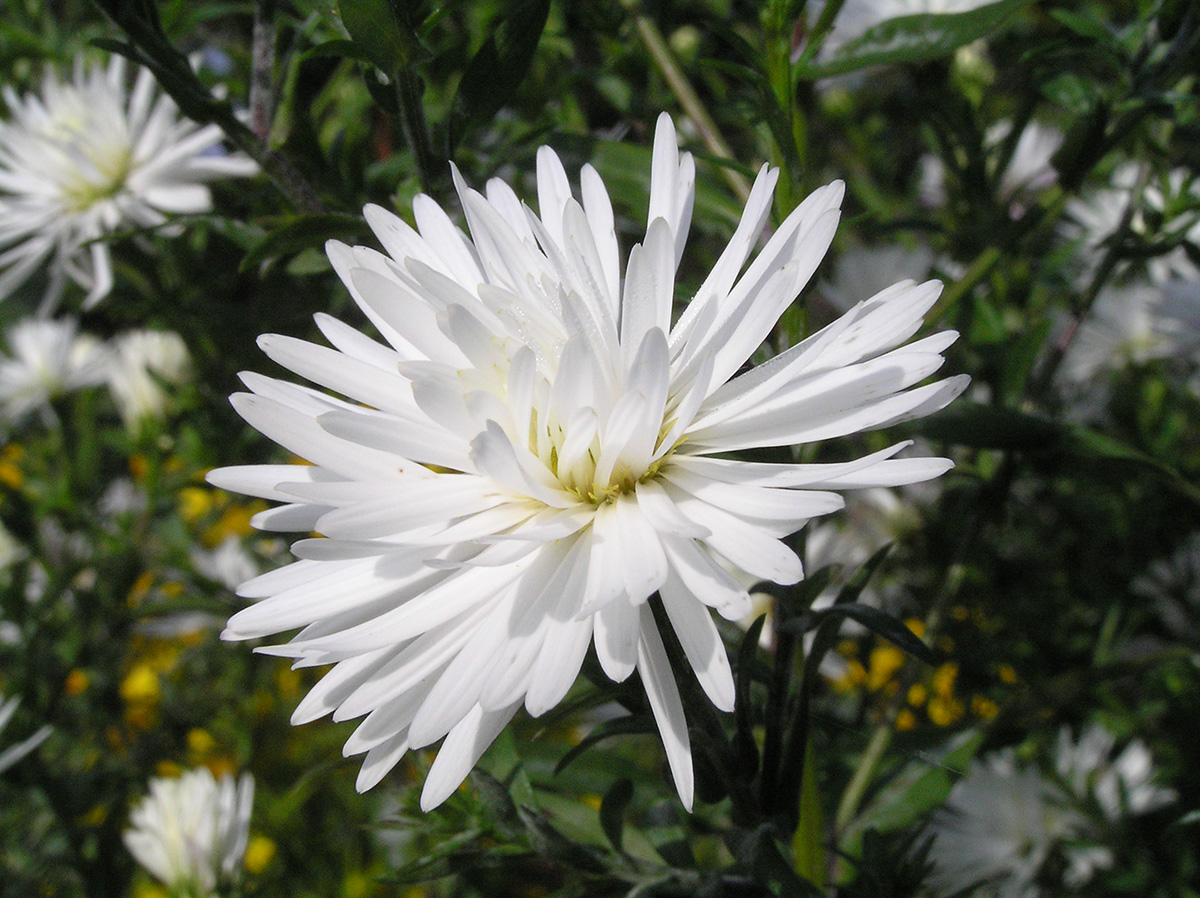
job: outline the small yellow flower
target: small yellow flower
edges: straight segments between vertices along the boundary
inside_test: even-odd
[[[187,734],[186,740],[189,750],[194,754],[198,756],[205,756],[212,752],[216,745],[215,739],[205,730],[201,728],[193,728]]]
[[[142,880],[133,890],[131,898],[171,898],[170,893],[162,886],[156,882],[148,880]]]
[[[128,704],[143,703],[155,703],[161,698],[161,691],[159,677],[156,671],[149,665],[145,663],[138,663],[133,666],[120,684],[119,693],[122,699]]]
[[[949,726],[961,718],[964,712],[962,703],[951,697],[944,697],[939,695],[930,699],[927,706],[927,713],[930,719],[935,725],[944,727]]]
[[[24,455],[24,451],[21,447],[14,444],[8,444],[0,453],[0,482],[15,490],[20,488],[24,481],[24,474],[20,469],[19,464]]]
[[[909,687],[907,698],[908,703],[914,707],[919,707],[923,705],[927,699],[928,695],[926,687],[921,684],[914,684]]]
[[[835,690],[842,693],[847,693],[862,685],[867,679],[867,672],[863,665],[858,660],[852,660],[848,662],[846,670],[843,675],[833,682]]]
[[[248,842],[244,858],[244,866],[247,872],[253,875],[261,874],[270,864],[274,858],[277,850],[276,843],[268,837],[260,835],[253,835]]]
[[[921,620],[916,618],[910,618],[904,621],[906,627],[918,638],[923,638],[926,631],[925,623]]]
[[[70,671],[64,682],[64,691],[68,697],[76,697],[85,692],[90,684],[90,679],[86,672],[77,668]]]
[[[955,683],[959,669],[958,664],[952,662],[941,665],[932,676],[931,685],[934,693],[941,698],[949,698],[953,695]]]
[[[594,794],[587,794],[581,797],[581,802],[594,810],[599,811],[602,800],[601,796]]]
[[[178,513],[183,520],[189,523],[193,523],[206,514],[214,507],[215,499],[214,491],[198,487],[185,487],[179,491],[177,499]]]
[[[157,776],[165,778],[177,778],[182,774],[183,768],[178,763],[168,760],[164,760],[157,763],[155,769]]]
[[[966,621],[970,616],[970,611],[964,605],[955,605],[950,610],[950,614],[953,619],[959,621]]]
[[[985,696],[977,695],[972,698],[971,708],[974,714],[981,718],[988,720],[994,719],[999,712],[999,707],[996,702]]]
[[[1002,683],[1009,685],[1015,685],[1018,681],[1018,675],[1014,667],[1004,662],[997,667],[997,674]]]
[[[903,709],[897,716],[895,722],[895,727],[897,731],[905,731],[913,729],[917,723],[917,719],[913,712],[907,709]]]
[[[130,590],[127,599],[127,604],[131,607],[136,607],[148,594],[154,583],[155,575],[153,571],[147,570],[138,576]]]
[[[206,530],[202,537],[205,544],[211,547],[219,546],[229,536],[244,538],[254,533],[250,521],[253,516],[267,507],[265,503],[259,502],[231,505],[222,514],[219,520]]]
[[[868,690],[877,691],[890,681],[895,674],[903,666],[905,659],[904,653],[893,645],[879,645],[872,649],[869,658],[869,672],[867,682]]]

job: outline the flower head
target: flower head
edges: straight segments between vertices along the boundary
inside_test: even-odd
[[[169,405],[169,397],[163,385],[176,385],[185,381],[190,373],[190,357],[184,340],[176,333],[150,330],[128,332],[118,337],[112,342],[107,375],[110,390],[122,418],[128,427],[135,428],[142,419],[162,417]]]
[[[735,621],[751,607],[749,593],[728,568],[752,579],[794,584],[803,575],[799,559],[781,538],[843,504],[837,489],[908,483],[938,476],[951,465],[944,459],[895,459],[903,444],[843,465],[735,462],[725,453],[841,436],[940,409],[966,386],[960,377],[916,387],[940,366],[952,332],[906,344],[938,295],[940,284],[903,282],[858,305],[838,321],[764,364],[738,374],[812,274],[833,239],[842,184],[818,189],[784,221],[751,263],[745,266],[769,213],[778,172],[763,166],[729,246],[674,324],[675,271],[686,245],[695,171],[664,114],[655,133],[647,237],[632,249],[622,273],[610,199],[597,172],[585,165],[578,202],[558,157],[546,147],[538,152],[538,215],[497,179],[480,195],[455,176],[470,238],[427,196],[413,202],[417,230],[376,206],[365,215],[388,254],[330,243],[329,258],[386,345],[322,314],[317,323],[335,349],[268,335],[259,344],[280,364],[347,399],[251,373],[232,402],[247,422],[312,464],[226,468],[209,475],[217,486],[287,503],[256,517],[258,527],[323,533],[292,546],[301,561],[243,584],[240,595],[262,600],[231,618],[225,637],[246,640],[304,627],[291,643],[269,649],[305,665],[336,665],[297,708],[293,720],[366,718],[345,745],[346,754],[366,753],[358,788],[373,786],[406,752],[446,737],[421,796],[425,808],[444,801],[522,703],[535,717],[554,706],[570,688],[591,643],[606,674],[617,682],[640,672],[680,796],[691,806],[692,770],[685,714],[648,599],[657,592],[695,674],[714,705],[729,710],[735,697],[729,663],[708,607]]]
[[[72,318],[59,320],[28,318],[13,325],[6,334],[9,356],[0,355],[0,402],[6,418],[14,422],[33,410],[47,407],[51,400],[74,390],[103,383],[108,357],[102,344],[91,336],[78,334],[78,322]]]
[[[220,885],[234,880],[246,849],[254,789],[253,777],[245,773],[236,783],[227,773],[218,781],[207,768],[200,767],[187,772],[177,778],[156,778],[151,781],[149,794],[133,809],[130,819],[131,828],[124,833],[125,844],[135,859],[175,894],[209,898]]]
[[[56,304],[68,279],[86,289],[85,308],[103,298],[112,287],[112,262],[104,239],[120,228],[158,227],[172,214],[207,212],[211,207],[211,195],[202,182],[218,177],[251,175],[258,169],[249,158],[216,152],[222,134],[216,125],[202,127],[181,118],[171,99],[157,93],[151,72],[140,68],[133,89],[127,93],[124,60],[114,56],[107,67],[76,65],[72,81],[62,82],[51,70],[46,73],[39,95],[19,96],[8,86],[2,92],[11,118],[0,125],[0,299],[9,295],[49,259],[50,265],[46,304]]]

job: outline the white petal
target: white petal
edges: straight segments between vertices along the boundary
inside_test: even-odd
[[[689,812],[693,808],[694,775],[691,758],[690,743],[684,711],[666,653],[659,635],[649,605],[640,609],[640,637],[637,650],[637,666],[655,719],[662,737],[673,779],[682,803]]]

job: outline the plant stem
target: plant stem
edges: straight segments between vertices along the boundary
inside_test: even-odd
[[[418,75],[408,68],[395,72],[396,88],[400,111],[400,124],[405,139],[413,155],[418,177],[423,190],[436,198],[445,182],[447,160],[438,158],[433,149],[423,105],[423,85]]]
[[[637,11],[637,0],[621,0],[626,9],[634,14],[634,23],[639,36],[649,52],[660,72],[685,112],[695,125],[706,147],[712,155],[722,160],[735,161],[734,155],[695,89],[676,61],[673,54],[656,24],[646,16]],[[740,172],[726,166],[721,166],[721,174],[743,203],[750,197],[750,183]]]
[[[274,88],[273,79],[275,34],[274,11],[274,0],[254,0],[251,69],[249,91],[249,116],[251,129],[260,140],[267,141],[270,133],[274,100]]]

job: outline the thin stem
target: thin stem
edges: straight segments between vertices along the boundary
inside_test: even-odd
[[[639,35],[663,77],[685,112],[695,125],[705,146],[713,156],[723,160],[735,161],[734,155],[695,89],[676,61],[660,30],[652,20],[638,12],[636,0],[621,0],[626,9],[634,13],[634,23]],[[740,172],[722,165],[721,174],[743,203],[750,197],[750,183]]]
[[[249,116],[251,129],[260,140],[268,141],[271,128],[274,99],[273,71],[274,67],[274,50],[276,33],[274,17],[274,0],[255,0],[253,10],[251,70],[249,90]]]
[[[407,68],[395,72],[397,94],[400,110],[400,124],[405,139],[413,155],[418,177],[424,191],[436,197],[444,183],[447,160],[439,158],[433,150],[423,104],[423,84],[416,73]]]

